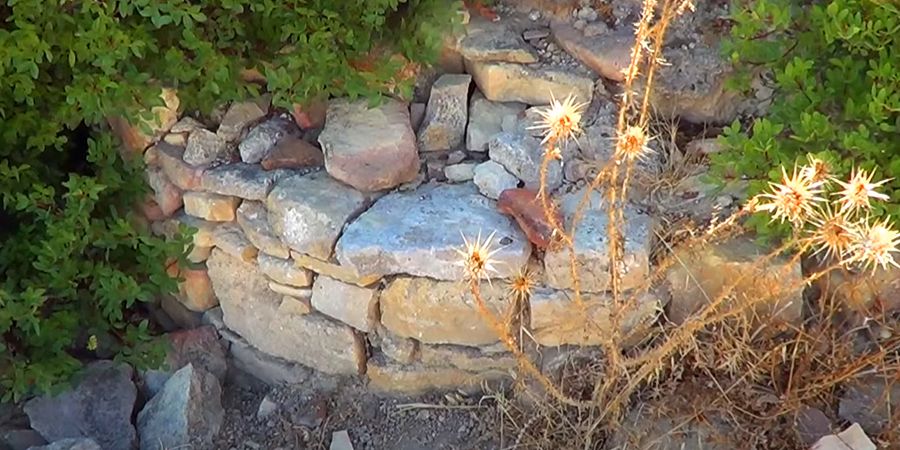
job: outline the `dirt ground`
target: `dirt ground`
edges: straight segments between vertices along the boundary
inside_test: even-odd
[[[223,389],[223,405],[226,411],[225,424],[216,441],[209,449],[244,450],[329,449],[334,432],[347,430],[354,450],[485,450],[501,448],[495,408],[491,399],[480,396],[468,396],[458,393],[439,395],[435,394],[411,398],[383,396],[367,391],[362,381],[324,377],[301,386],[272,388],[239,375],[239,380],[232,377]],[[267,414],[259,414],[261,402],[271,411]]]

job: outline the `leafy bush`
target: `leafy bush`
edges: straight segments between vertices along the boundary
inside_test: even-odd
[[[131,307],[177,287],[164,271],[165,261],[183,256],[183,240],[167,243],[149,235],[130,210],[146,194],[139,164],[120,160],[111,139],[97,135],[95,127],[108,116],[123,115],[135,120],[140,112],[160,104],[159,86],[177,87],[183,107],[208,111],[217,103],[257,94],[258,86],[240,81],[242,69],[255,68],[264,74],[276,105],[287,106],[325,95],[371,96],[384,92],[410,93],[410,67],[433,60],[439,53],[443,29],[455,21],[457,4],[443,0],[288,1],[268,0],[143,0],[79,1],[11,0],[0,5],[0,118],[0,269],[4,276],[0,283],[0,392],[7,396],[46,389],[64,379],[79,366],[78,354],[87,336],[111,336],[109,347],[132,360],[152,362],[146,323],[136,318]],[[84,345],[94,348],[96,337]]]
[[[789,168],[806,162],[808,154],[825,161],[835,176],[846,179],[852,167],[875,171],[875,179],[893,179],[881,189],[891,198],[874,212],[879,216],[900,219],[900,55],[900,7],[898,3],[873,0],[832,0],[828,2],[797,2],[793,0],[739,0],[733,5],[734,21],[731,38],[725,45],[725,50],[746,75],[759,70],[772,70],[775,86],[774,100],[769,116],[755,121],[746,134],[738,122],[726,129],[723,139],[727,151],[713,157],[713,172],[720,177],[748,176],[751,180],[751,195],[760,192],[768,182],[781,180],[781,166]],[[750,221],[763,236],[784,235],[788,227],[768,223],[768,219],[761,214]]]

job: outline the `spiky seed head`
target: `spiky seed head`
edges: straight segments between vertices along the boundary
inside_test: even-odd
[[[795,167],[790,176],[782,166],[782,183],[769,183],[771,191],[758,196],[766,202],[761,202],[756,206],[756,210],[770,212],[772,221],[777,220],[783,223],[786,219],[796,226],[802,225],[814,210],[816,204],[825,200],[821,195],[823,191],[823,181],[816,182],[806,177]]]
[[[844,182],[840,180],[835,180],[843,189],[834,194],[840,197],[838,201],[841,206],[841,212],[850,213],[871,209],[870,199],[885,200],[889,200],[888,196],[882,193],[877,192],[876,189],[891,180],[884,180],[873,183],[874,171],[870,172],[854,169],[848,182]]]
[[[534,126],[528,128],[533,129],[540,130],[544,136],[542,144],[552,140],[555,141],[565,141],[569,139],[575,139],[582,131],[580,123],[584,109],[588,103],[580,103],[571,95],[567,96],[562,102],[557,101],[551,94],[551,102],[549,106],[537,109],[537,113],[542,117]]]
[[[864,268],[874,270],[879,267],[886,269],[889,264],[900,268],[894,258],[894,253],[898,253],[898,245],[900,245],[900,234],[892,228],[887,220],[870,223],[868,219],[852,232],[852,241],[849,247],[848,257],[845,262],[852,264],[858,264]]]
[[[463,267],[466,279],[471,280],[482,280],[491,281],[491,277],[497,273],[493,257],[501,248],[492,249],[492,242],[495,232],[491,232],[483,241],[480,230],[476,239],[470,242],[461,232],[463,243],[463,247],[455,250],[462,260],[457,263]]]
[[[809,163],[801,169],[801,174],[814,182],[827,182],[831,175],[831,167],[829,163],[819,158],[813,156],[809,156]]]
[[[623,159],[629,162],[642,159],[653,151],[648,146],[650,139],[642,127],[630,125],[626,127],[624,131],[619,135],[616,144],[616,155],[619,159]]]
[[[829,203],[825,204],[816,210],[810,219],[813,229],[809,238],[812,245],[815,250],[813,254],[823,254],[826,260],[831,257],[843,258],[848,252],[853,239],[853,231],[857,225],[849,221],[845,215],[833,209]]]
[[[537,283],[536,282],[534,273],[526,267],[512,278],[509,287],[509,293],[512,298],[517,301],[525,301],[530,297],[533,290]]]

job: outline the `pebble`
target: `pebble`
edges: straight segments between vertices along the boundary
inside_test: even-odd
[[[535,29],[527,30],[523,33],[523,37],[526,41],[530,41],[535,40],[546,38],[550,35],[550,30],[547,28],[543,28],[539,29]],[[540,42],[546,44],[545,40]]]
[[[536,21],[540,20],[541,16],[541,12],[540,11],[535,9],[530,12],[528,18],[532,21]]]
[[[578,30],[583,30],[586,26],[587,25],[586,21],[579,19],[574,22],[573,27]]]

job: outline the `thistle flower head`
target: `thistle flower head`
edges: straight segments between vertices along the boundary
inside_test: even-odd
[[[632,161],[642,159],[647,155],[653,151],[647,146],[650,139],[642,127],[630,125],[626,127],[624,131],[618,136],[616,144],[616,156],[621,159]]]
[[[545,143],[551,140],[558,141],[564,141],[570,138],[574,138],[582,132],[580,124],[584,108],[588,103],[578,103],[573,96],[569,95],[561,103],[553,97],[548,107],[538,109],[537,113],[542,117],[534,126],[528,128],[533,129],[540,130],[544,136],[542,143]]]
[[[826,259],[833,256],[842,258],[846,255],[853,240],[853,232],[857,225],[849,221],[846,216],[839,212],[835,212],[829,203],[825,203],[822,207],[817,209],[809,220],[814,228],[809,238],[812,245],[815,249],[814,254],[824,253]]]
[[[844,182],[839,180],[835,180],[843,189],[835,194],[839,197],[842,212],[851,213],[858,211],[871,209],[870,199],[889,200],[888,196],[882,193],[877,192],[876,189],[891,180],[884,180],[873,183],[874,171],[868,173],[864,170],[858,170],[854,169],[848,182]]]
[[[867,220],[853,231],[853,240],[849,247],[847,263],[856,263],[867,269],[885,268],[889,265],[900,267],[895,260],[893,254],[898,252],[898,245],[900,245],[900,233],[891,228],[887,220],[871,223]]]
[[[519,301],[525,301],[530,297],[533,290],[537,283],[533,272],[526,267],[523,270],[513,277],[509,285],[509,293],[514,300]]]
[[[476,239],[470,242],[463,234],[463,247],[455,250],[462,259],[457,263],[463,266],[466,278],[469,280],[479,280],[484,279],[490,282],[492,275],[496,274],[495,262],[491,259],[501,248],[492,249],[492,241],[495,233],[493,232],[483,240],[480,231]]]
[[[767,201],[756,206],[757,210],[770,212],[773,220],[778,220],[782,223],[785,219],[793,224],[798,225],[803,223],[813,211],[816,203],[825,200],[821,197],[823,181],[815,181],[805,176],[796,167],[790,177],[782,166],[782,183],[770,183],[771,192],[763,193],[759,197]]]
[[[814,182],[825,182],[830,178],[831,168],[827,162],[814,156],[809,156],[809,164],[803,167],[801,170],[801,175],[807,178]]]

